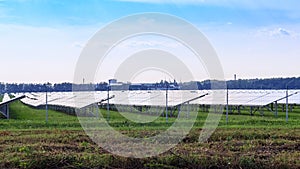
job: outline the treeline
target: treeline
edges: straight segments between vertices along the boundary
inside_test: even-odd
[[[300,77],[296,78],[295,77],[293,78],[281,78],[263,79],[253,79],[239,80],[233,81],[235,80],[229,81],[227,81],[227,85],[229,89],[287,89],[285,88],[292,89],[300,89]]]
[[[19,83],[21,84],[13,83],[0,83],[0,93],[12,93],[35,92],[68,92],[72,91],[73,87],[76,89],[84,91],[85,90],[89,90],[104,91],[108,90],[108,83],[102,82],[103,83],[91,84],[80,84],[74,85],[71,83],[65,83],[53,84],[49,83],[41,84],[27,84]],[[226,82],[229,89],[286,89],[287,87],[290,89],[300,89],[300,77],[296,78],[283,78],[261,79],[247,79],[231,80]],[[119,88],[123,90],[125,89],[136,90],[158,90],[163,89],[167,86],[169,86],[169,89],[174,89],[191,90],[198,89],[200,90],[211,89],[211,85],[212,81],[207,80],[202,82],[189,82],[181,83],[161,81],[160,83],[136,84],[119,84]]]
[[[71,83],[65,83],[53,84],[49,83],[39,84],[29,84],[19,83],[21,84],[13,83],[9,83],[3,84],[5,83],[0,83],[0,93],[16,93],[35,92],[71,92],[73,89],[74,86],[76,89],[87,90],[91,90],[91,89],[99,91],[106,90],[107,90],[107,83],[92,84],[76,85],[72,86],[74,85]]]
[[[257,89],[255,90],[264,89],[277,90],[289,88],[287,89],[300,89],[300,77],[296,78],[294,77],[292,78],[281,78],[261,79],[243,79],[226,81],[226,85],[224,85],[224,82],[207,80],[202,82],[196,82],[199,90],[204,90],[211,89],[212,87],[212,83],[214,83],[214,87],[217,88],[220,86],[219,88],[225,88],[223,87],[230,89]],[[179,84],[182,90],[183,89],[192,89],[192,82],[186,82],[188,83],[183,83]],[[181,87],[184,86],[186,87]]]

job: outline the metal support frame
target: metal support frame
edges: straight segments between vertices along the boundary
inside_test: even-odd
[[[264,116],[264,112],[263,108],[265,107],[261,106],[263,107],[258,107],[258,111],[260,112],[261,116]]]
[[[178,117],[180,117],[181,107],[181,105],[179,105],[178,107],[177,105],[178,113]]]
[[[289,107],[288,102],[288,89],[287,87],[286,94],[286,122],[288,122],[288,116],[289,108],[288,105]]]
[[[207,93],[205,94],[204,94],[200,96],[194,98],[186,101],[177,105],[173,106],[176,107],[177,107],[178,111],[178,117],[180,117],[181,113],[180,114],[181,110],[181,106],[185,104],[189,104],[188,105],[187,109],[190,111],[190,107],[189,109],[190,104],[189,103],[196,100],[206,96],[207,95],[209,94]]]
[[[46,117],[45,116],[46,120],[46,123],[48,123],[48,93],[46,90],[46,106],[45,104]]]
[[[110,106],[109,103],[110,105],[109,101],[110,97],[109,92],[109,86],[108,84],[107,95],[107,121],[111,120],[110,119]]]
[[[166,107],[165,111],[166,115],[166,124],[168,121],[168,86],[167,84],[166,91],[166,106],[164,107]]]
[[[260,108],[260,106],[250,106],[250,112],[251,116],[253,116],[255,112],[260,111],[261,113]]]
[[[0,109],[3,111],[0,111],[1,115],[2,114],[8,119],[10,118],[9,105],[10,103],[24,98],[26,97],[23,95],[18,97],[17,97],[9,99],[9,100],[4,101],[0,102]]]
[[[10,118],[9,111],[9,104],[4,104],[6,105],[2,106],[1,114],[4,115],[8,120]]]
[[[270,112],[274,113],[275,116],[275,112],[271,109],[273,108],[271,108],[267,105],[263,107],[267,108]]]
[[[188,119],[190,115],[189,116],[190,112],[190,105],[188,101],[187,104],[187,109],[186,118]]]
[[[229,106],[228,108],[229,104],[229,94],[228,89],[227,87],[226,101],[226,124],[228,124],[228,116]]]
[[[278,102],[276,100],[275,105],[275,116],[278,117]]]
[[[9,104],[6,105],[6,109],[7,119],[11,118],[10,117],[9,106]]]
[[[286,109],[286,122],[288,122],[289,105],[288,97],[289,99],[289,97],[294,95],[298,93],[299,92],[297,92],[290,94],[288,92],[288,87],[286,91],[286,96],[275,101],[274,102],[270,104],[271,106],[270,108],[269,105],[267,105],[262,107],[266,107],[267,109],[275,114],[276,117],[278,117],[278,110],[279,106],[278,105],[278,101],[280,101],[284,99],[286,99],[285,107]],[[284,113],[284,103],[282,106],[282,110]],[[275,108],[275,112],[274,112],[273,107],[273,103],[274,103]]]

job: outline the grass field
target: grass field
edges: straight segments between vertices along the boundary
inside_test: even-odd
[[[226,125],[225,116],[223,116],[217,129],[207,142],[199,144],[198,139],[201,128],[206,118],[207,113],[199,112],[195,125],[186,138],[175,147],[167,152],[156,157],[140,159],[128,158],[120,157],[109,153],[96,144],[86,135],[76,117],[53,111],[49,111],[49,122],[45,123],[45,110],[39,110],[28,107],[19,102],[10,104],[11,120],[0,119],[0,168],[300,168],[300,109],[299,107],[289,114],[289,122],[285,123],[285,112],[279,112],[279,117],[274,117],[274,114],[266,111],[263,117],[258,113],[251,117],[247,111],[243,111],[241,115],[233,114],[229,116],[229,124]],[[170,119],[167,125],[163,116],[150,124],[138,124],[128,121],[117,112],[110,111],[110,125],[125,134],[132,136],[148,136],[167,129],[173,122],[174,118]],[[101,110],[104,116],[106,116],[106,110]]]

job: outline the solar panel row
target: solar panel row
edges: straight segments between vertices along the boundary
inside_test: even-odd
[[[115,96],[108,100],[110,104],[143,106],[165,106],[167,101],[168,106],[175,106],[205,94],[205,96],[190,102],[190,104],[207,105],[226,105],[226,91],[224,90],[174,90],[169,90],[168,92],[160,90],[153,90],[149,91],[110,91],[108,96]],[[286,103],[286,90],[228,90],[228,104],[231,105],[258,106],[264,106],[272,103],[276,101],[279,103]],[[56,92],[48,93],[48,104],[53,105],[80,108],[87,106],[94,103],[100,103],[106,104],[108,95],[107,91],[99,91],[95,92]],[[36,107],[46,104],[46,93],[24,93],[26,97],[21,100],[24,103]],[[300,91],[294,90],[290,90],[288,94],[289,98],[288,100],[290,104],[300,104]],[[23,94],[15,94],[19,96]]]

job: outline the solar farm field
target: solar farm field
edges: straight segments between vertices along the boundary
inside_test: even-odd
[[[198,142],[199,135],[208,113],[202,109],[197,110],[198,114],[194,126],[185,139],[172,149],[158,156],[149,158],[138,159],[121,157],[110,153],[93,142],[87,135],[82,128],[76,116],[57,111],[49,110],[48,122],[45,122],[45,109],[37,108],[26,105],[19,101],[10,104],[10,120],[0,119],[0,168],[300,168],[300,106],[293,104],[293,109],[289,113],[289,120],[287,124],[286,119],[285,109],[281,109],[283,103],[280,103],[277,117],[264,106],[264,113],[257,111],[250,115],[250,106],[243,106],[240,112],[234,111],[229,113],[229,121],[226,123],[225,109],[218,127],[211,137],[205,142]],[[159,117],[154,121],[146,124],[142,123],[135,123],[125,118],[118,111],[110,110],[109,118],[110,118],[109,124],[115,129],[125,135],[133,137],[149,137],[167,129],[175,121],[176,117],[169,117],[167,124],[164,116]],[[104,118],[109,117],[105,107],[98,110]]]

